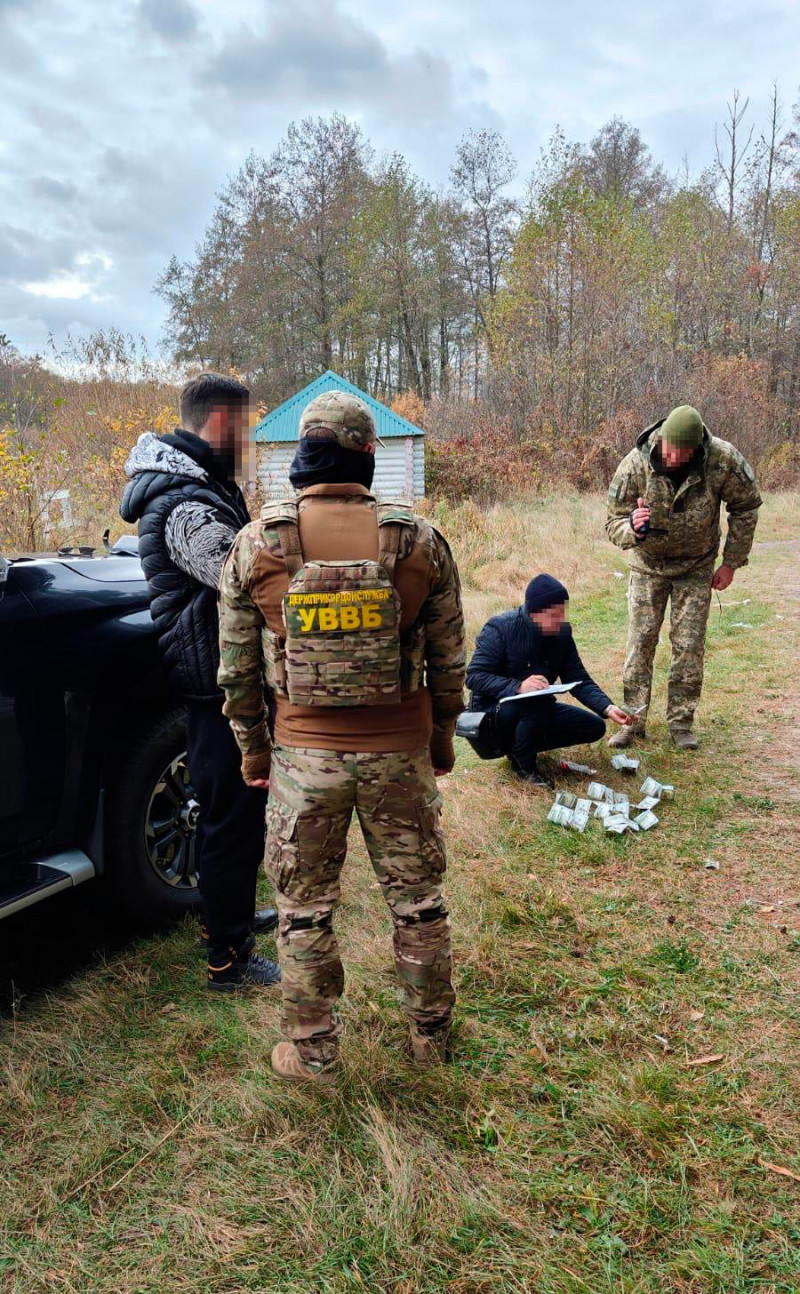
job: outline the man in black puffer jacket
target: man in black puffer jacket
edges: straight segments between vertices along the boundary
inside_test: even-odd
[[[630,717],[610,700],[591,678],[581,660],[566,618],[567,590],[558,580],[544,573],[528,583],[524,607],[491,618],[479,634],[467,674],[467,685],[472,690],[471,710],[493,711],[494,731],[498,745],[510,758],[512,770],[525,780],[540,785],[550,785],[537,766],[538,752],[600,740],[605,731],[604,717],[622,725],[630,723]],[[578,682],[572,693],[593,715],[575,706],[558,703],[554,695],[538,698],[531,695],[557,682]],[[509,697],[520,697],[519,701],[500,702]]]
[[[222,709],[223,696],[215,681],[219,663],[217,591],[223,563],[240,529],[251,520],[236,478],[249,437],[249,390],[239,380],[208,372],[186,384],[180,395],[181,428],[168,435],[142,434],[125,465],[129,482],[119,511],[126,522],[138,522],[140,556],[151,594],[151,612],[174,689],[186,701],[188,766],[200,807],[197,835],[198,874],[204,914],[203,938],[208,950],[208,987],[225,992],[246,985],[272,985],[281,977],[276,964],[255,954],[253,932],[271,929],[278,923],[275,908],[255,913],[256,883],[264,845],[266,787],[246,786],[241,777],[239,751]]]

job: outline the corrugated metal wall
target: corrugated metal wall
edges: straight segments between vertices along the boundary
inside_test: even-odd
[[[384,447],[376,446],[376,471],[374,488],[376,493],[385,497],[423,497],[425,493],[424,454],[424,437],[393,437]],[[297,444],[274,442],[258,445],[258,473],[265,495],[271,498],[282,498],[292,493],[288,480],[288,472]]]

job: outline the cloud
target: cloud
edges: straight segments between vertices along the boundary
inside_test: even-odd
[[[22,348],[41,349],[49,332],[114,324],[157,341],[165,310],[151,288],[172,253],[186,259],[202,236],[220,189],[251,150],[269,156],[294,118],[338,110],[358,121],[378,152],[400,151],[431,184],[444,185],[458,140],[471,127],[493,125],[504,132],[520,163],[521,184],[557,122],[571,138],[586,140],[615,112],[639,126],[658,160],[676,170],[687,147],[695,173],[713,156],[713,129],[735,84],[752,97],[751,118],[759,124],[775,77],[788,104],[796,93],[800,40],[795,0],[732,0],[699,8],[694,0],[653,0],[648,6],[575,0],[569,8],[541,0],[399,0],[391,6],[370,0],[195,0],[129,0],[100,9],[93,0],[0,0],[0,55],[4,76],[2,161],[0,172],[0,316],[3,328]]]
[[[241,26],[209,60],[202,74],[203,87],[216,89],[237,105],[284,104],[308,112],[309,105],[367,112],[371,109],[402,110],[413,118],[450,103],[453,85],[452,67],[444,56],[418,50],[394,55],[362,21],[353,18],[331,0],[302,0],[273,13],[262,27]]]
[[[44,297],[54,300],[78,300],[85,296],[92,296],[92,285],[73,275],[62,273],[47,282],[36,282],[24,283],[20,285],[22,290],[32,295]]]
[[[52,300],[65,300],[76,301],[86,297],[95,302],[110,300],[109,295],[98,290],[99,281],[106,276],[113,266],[113,260],[105,252],[82,252],[74,257],[74,270],[60,270],[47,280],[24,282],[19,285],[22,291],[31,295]]]
[[[34,198],[59,205],[67,203],[72,203],[77,199],[79,192],[77,185],[71,181],[60,180],[50,176],[36,176],[29,181],[29,187]]]
[[[143,27],[151,32],[168,44],[181,44],[190,40],[196,35],[199,25],[198,13],[188,0],[139,0],[138,10],[140,21]]]

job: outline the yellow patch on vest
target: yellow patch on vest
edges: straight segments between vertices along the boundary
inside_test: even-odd
[[[366,630],[379,630],[385,626],[384,610],[393,611],[390,589],[353,590],[325,593],[304,593],[287,595],[286,603],[287,623],[302,635],[331,632],[358,632]]]
[[[370,602],[385,602],[390,600],[392,596],[391,588],[377,588],[375,589],[355,589],[339,591],[291,593],[287,594],[286,599],[287,605],[292,607],[363,603]]]

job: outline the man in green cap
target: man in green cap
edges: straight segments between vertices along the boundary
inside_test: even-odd
[[[608,744],[620,748],[643,736],[651,693],[653,661],[667,604],[671,600],[670,638],[672,654],[668,685],[667,721],[674,744],[683,749],[694,749],[700,744],[692,726],[702,687],[705,638],[712,591],[728,589],[736,570],[747,563],[762,500],[751,467],[733,445],[710,434],[697,410],[685,404],[641,433],[633,450],[620,463],[609,488],[606,532],[611,542],[630,553],[629,628],[623,678],[625,707],[636,721],[613,736]],[[723,502],[728,511],[728,532],[720,567],[713,571],[721,539],[720,510]]]

